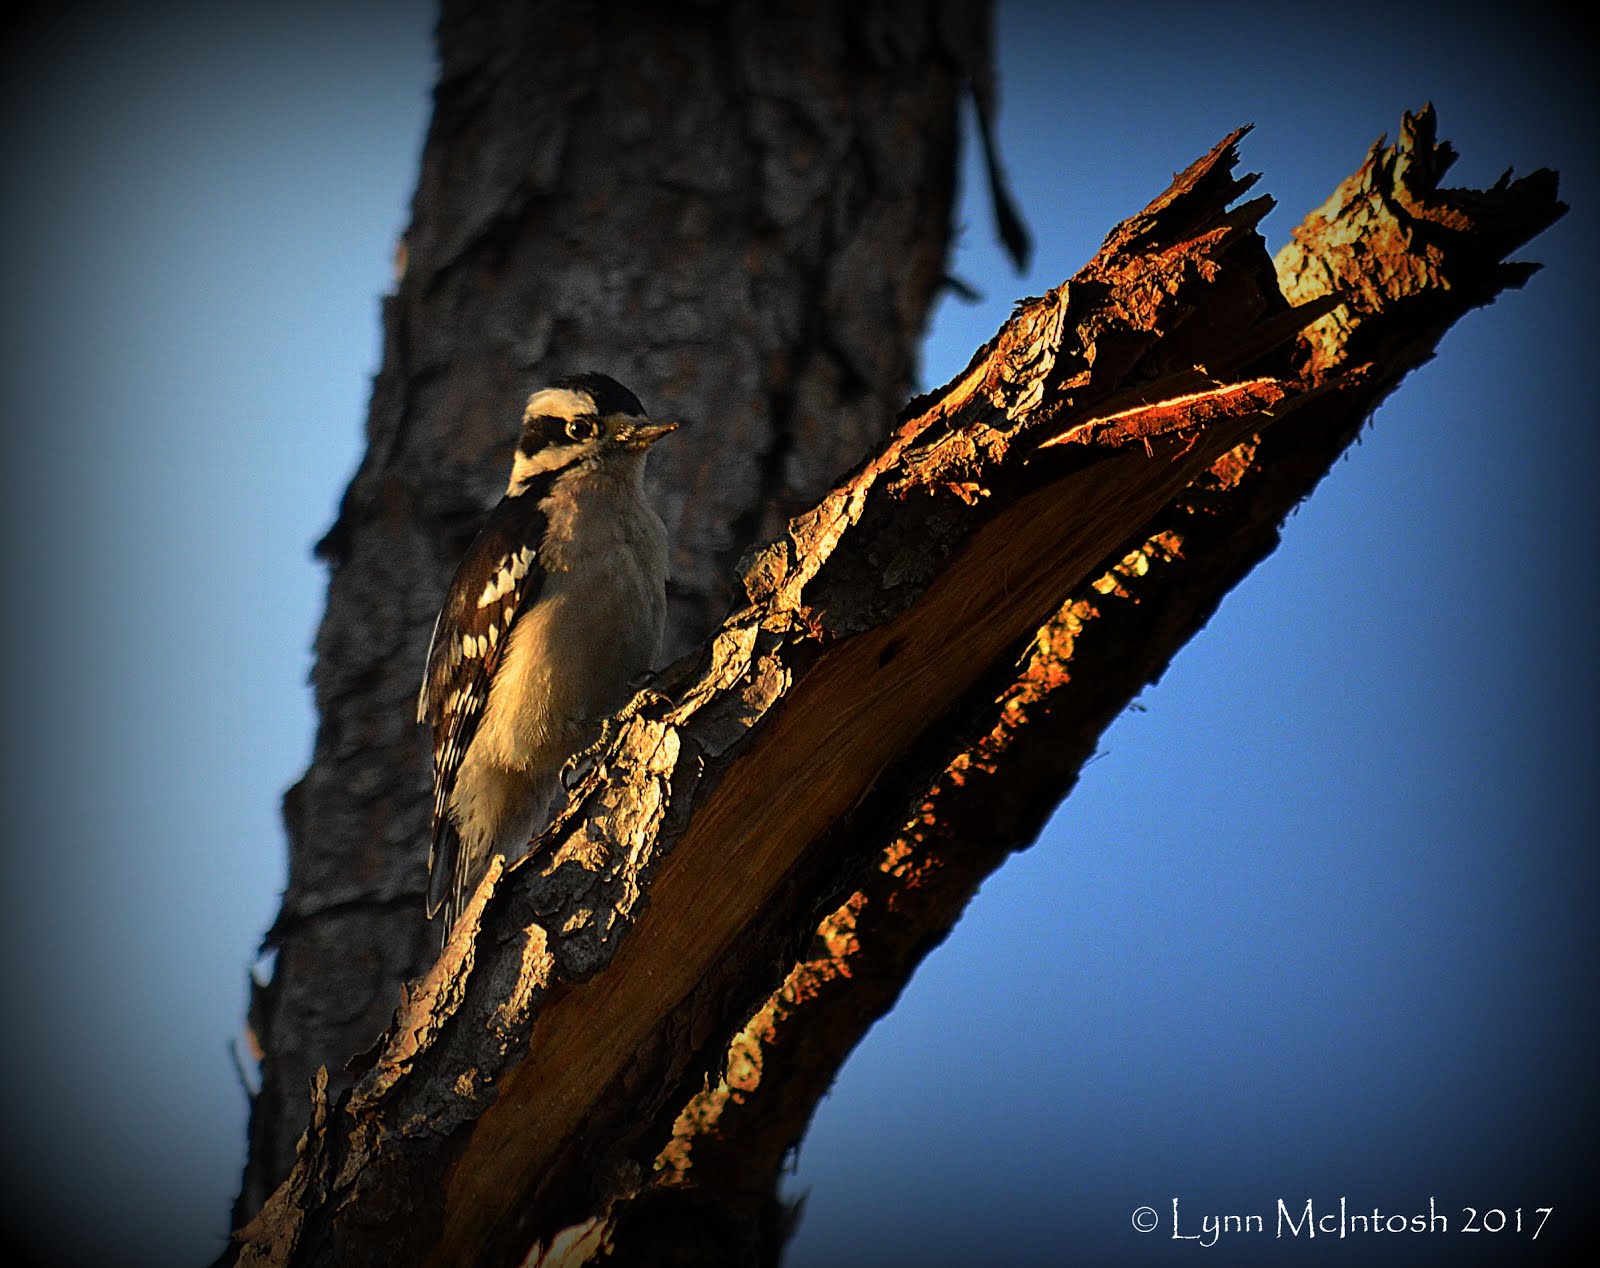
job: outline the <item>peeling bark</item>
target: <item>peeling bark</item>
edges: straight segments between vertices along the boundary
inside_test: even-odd
[[[1309,494],[1402,377],[1431,356],[1445,330],[1465,312],[1526,281],[1538,266],[1503,259],[1563,213],[1553,173],[1542,171],[1484,192],[1438,186],[1455,153],[1436,139],[1434,113],[1406,116],[1397,145],[1375,144],[1362,167],[1297,229],[1274,263],[1281,289],[1304,312],[1327,299],[1353,295],[1302,331],[1293,354],[1294,377],[1309,389],[1291,417],[1228,452],[1149,524],[1143,541],[1074,593],[1038,630],[1014,677],[950,744],[947,760],[854,893],[820,922],[808,950],[728,1046],[723,1077],[685,1103],[644,1191],[616,1204],[595,1237],[636,1253],[627,1262],[653,1262],[643,1247],[714,1197],[753,1228],[782,1229],[786,1214],[777,1195],[780,1169],[848,1055],[876,1019],[890,1010],[921,959],[943,940],[980,884],[1011,852],[1030,844],[1056,803],[1070,791],[1104,730],[1208,620],[1228,590],[1277,546],[1281,521]],[[1427,230],[1448,221],[1447,235]]]
[[[1503,258],[1563,212],[1548,171],[1477,193],[1437,187],[1452,156],[1425,109],[1301,227],[1274,267],[1255,228],[1270,199],[1233,204],[1255,178],[1234,179],[1236,132],[1188,169],[1148,209],[1118,227],[1083,271],[1018,312],[951,385],[911,403],[884,445],[744,566],[748,602],[630,703],[604,741],[584,759],[567,808],[533,856],[485,878],[440,960],[411,991],[348,1095],[319,1106],[291,1174],[239,1238],[245,1264],[502,1264],[571,1261],[609,1245],[619,1262],[774,1262],[785,1231],[775,1173],[844,1056],[953,922],[980,879],[1031,838],[1109,724],[1276,541],[1281,518],[1310,491],[1375,408],[1459,316],[1532,272]]]

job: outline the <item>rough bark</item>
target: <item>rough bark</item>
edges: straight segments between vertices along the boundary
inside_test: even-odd
[[[898,0],[894,3],[485,4],[447,0],[438,29],[440,80],[395,292],[383,304],[384,356],[371,399],[367,452],[320,551],[332,573],[312,674],[320,723],[310,769],[285,798],[290,880],[267,945],[276,951],[271,979],[255,989],[250,1019],[263,1059],[236,1222],[249,1218],[289,1170],[319,1067],[333,1097],[350,1085],[343,1063],[384,1030],[405,982],[425,970],[436,947],[421,918],[429,767],[413,704],[430,627],[454,563],[501,489],[524,393],[559,373],[599,369],[632,386],[656,415],[685,417],[691,426],[653,456],[652,487],[674,540],[669,641],[673,655],[697,643],[725,612],[736,555],[814,497],[882,436],[914,379],[915,347],[942,276],[949,240],[960,100],[966,91],[988,104],[988,6],[985,0]]]
[[[618,1262],[772,1262],[783,1235],[772,1180],[840,1060],[958,914],[979,879],[1033,834],[1113,716],[1155,675],[1251,565],[1274,546],[1281,517],[1309,491],[1386,395],[1460,315],[1533,271],[1503,258],[1562,212],[1548,171],[1480,193],[1438,187],[1452,156],[1424,110],[1304,223],[1274,267],[1255,228],[1270,199],[1233,204],[1255,178],[1234,179],[1236,133],[1195,164],[1062,287],[1029,301],[948,387],[912,403],[882,448],[746,564],[747,604],[637,697],[594,753],[543,850],[483,883],[441,959],[411,991],[348,1096],[321,1095],[291,1176],[243,1234],[242,1262],[500,1264],[612,1247]]]
[[[1376,142],[1360,169],[1299,226],[1274,263],[1280,287],[1289,302],[1310,308],[1329,295],[1349,298],[1302,332],[1292,357],[1292,380],[1303,392],[1292,413],[1227,453],[1144,527],[1141,541],[1103,572],[1078,585],[1038,631],[1007,682],[950,737],[946,759],[854,892],[819,924],[806,952],[728,1046],[721,1077],[686,1103],[643,1191],[614,1204],[587,1237],[629,1250],[627,1262],[654,1263],[647,1248],[681,1232],[710,1206],[744,1230],[783,1230],[790,1217],[777,1193],[780,1169],[848,1055],[876,1019],[891,1009],[920,961],[945,938],[984,878],[1035,837],[1058,800],[1068,794],[1104,730],[1208,620],[1228,590],[1277,547],[1282,520],[1311,492],[1405,374],[1431,357],[1443,332],[1468,310],[1525,281],[1537,266],[1502,261],[1562,213],[1552,172],[1479,192],[1439,186],[1455,156],[1429,108],[1404,120],[1396,146]],[[1081,274],[1103,274],[1104,253]]]

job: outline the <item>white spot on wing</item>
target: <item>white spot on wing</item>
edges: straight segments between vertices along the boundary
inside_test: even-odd
[[[507,556],[494,576],[485,586],[477,602],[479,608],[487,607],[512,590],[517,582],[527,575],[534,555],[531,549],[524,547],[513,554]]]

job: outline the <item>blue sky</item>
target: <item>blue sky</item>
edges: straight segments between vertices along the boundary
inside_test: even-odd
[[[1118,722],[1040,842],[1001,869],[841,1075],[785,1186],[808,1201],[790,1264],[980,1262],[1178,1264],[1202,1252],[1170,1232],[1201,1232],[1201,1215],[1268,1213],[1267,1231],[1227,1239],[1226,1263],[1538,1262],[1581,1228],[1582,1158],[1597,1127],[1593,563],[1587,557],[1596,416],[1581,383],[1595,344],[1593,91],[1550,9],[1454,10],[1443,35],[1432,5],[1310,8],[1125,4],[1087,15],[1041,5],[1001,6],[1001,145],[1037,244],[1034,266],[1018,279],[995,252],[982,186],[965,201],[957,271],[987,298],[941,306],[925,352],[925,382],[948,378],[1012,304],[1072,274],[1109,230],[1236,124],[1255,122],[1242,162],[1281,203],[1264,227],[1274,249],[1406,110],[1434,100],[1463,184],[1553,165],[1573,213],[1520,254],[1548,265],[1526,288],[1463,320],[1287,525],[1283,547],[1242,583],[1160,683]],[[239,1168],[245,1107],[227,1049],[241,1027],[245,977],[284,878],[277,800],[310,754],[309,648],[325,580],[309,556],[357,460],[392,246],[404,222],[431,89],[430,13],[411,2],[389,6],[172,6],[140,17],[71,10],[10,40],[0,81],[7,362],[0,394],[14,456],[6,505],[12,825],[4,856],[9,1019],[0,1075],[16,1170],[3,1192],[4,1238],[54,1245],[58,1262],[199,1263],[219,1249]],[[1274,1203],[1336,1205],[1447,1213],[1450,1234],[1311,1244],[1271,1237]],[[1466,1212],[1555,1205],[1543,1237],[1458,1232]],[[1141,1236],[1130,1216],[1148,1204],[1163,1223]]]

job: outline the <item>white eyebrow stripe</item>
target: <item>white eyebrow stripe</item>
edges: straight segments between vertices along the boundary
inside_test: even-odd
[[[546,388],[533,393],[529,398],[524,410],[524,418],[551,416],[569,419],[597,412],[595,402],[588,393],[565,388]]]

